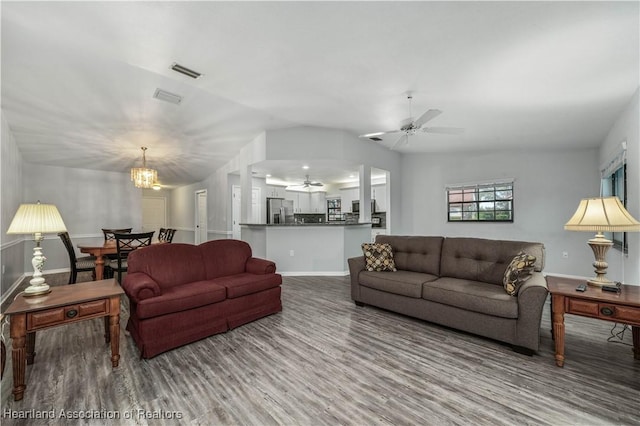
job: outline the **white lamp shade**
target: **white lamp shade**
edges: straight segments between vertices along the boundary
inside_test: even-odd
[[[66,227],[58,210],[55,205],[49,204],[22,204],[18,209],[8,229],[7,234],[23,234],[46,233],[55,233],[67,231]]]
[[[625,208],[617,197],[601,197],[597,198],[582,199],[576,211],[569,221],[564,226],[565,230],[578,231],[591,231],[600,232],[604,231],[613,232],[617,232],[640,231],[640,224]]]

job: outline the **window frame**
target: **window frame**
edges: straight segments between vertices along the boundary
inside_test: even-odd
[[[514,180],[506,181],[477,183],[471,184],[452,185],[446,187],[447,223],[514,223]],[[500,219],[497,218],[500,212],[508,212],[508,217]],[[493,203],[493,209],[482,208],[481,204]],[[483,213],[488,213],[492,213],[492,219],[482,219]],[[500,203],[504,203],[508,204],[509,208],[495,208]],[[509,192],[510,196],[499,195],[500,192]],[[457,195],[460,199],[452,201]]]
[[[626,162],[624,162],[608,175],[602,178],[603,196],[614,196],[618,197],[625,208],[627,207],[627,166]],[[620,250],[624,253],[628,253],[628,236],[626,232],[604,232],[605,236],[613,242],[613,248]]]

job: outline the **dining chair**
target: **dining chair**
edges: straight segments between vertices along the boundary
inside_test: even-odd
[[[68,284],[75,284],[77,279],[78,272],[92,271],[93,273],[92,277],[95,281],[95,267],[96,257],[92,256],[77,257],[71,240],[68,232],[58,233],[68,253],[70,264],[70,275]]]
[[[123,228],[117,229],[102,228],[103,233],[104,237],[105,243],[109,241],[115,241],[115,234],[118,233],[124,234],[125,233],[131,233],[133,228]],[[110,263],[106,263],[104,271],[104,278],[112,278],[114,274],[110,266]],[[110,262],[118,259],[116,254],[109,254],[105,256]]]
[[[167,228],[160,228],[158,236],[158,241],[166,243],[171,243],[176,230],[175,229]]]
[[[122,234],[127,233],[131,233],[133,228],[110,229],[106,228],[102,228],[103,233],[105,242],[109,241],[110,240],[115,240],[115,233],[120,233]]]
[[[118,282],[122,284],[122,273],[127,271],[127,260],[129,253],[139,248],[147,246],[151,244],[155,231],[143,233],[115,233],[114,235],[116,242],[117,254],[117,258],[111,261],[109,265],[113,271],[118,273]]]

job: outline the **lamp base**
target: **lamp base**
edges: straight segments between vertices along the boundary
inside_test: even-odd
[[[589,279],[587,283],[592,286],[600,287],[615,284],[605,276],[608,266],[606,259],[607,252],[613,244],[611,240],[606,239],[602,233],[598,232],[595,237],[588,241],[589,246],[591,247],[595,257],[595,261],[592,263],[595,269],[596,277]]]
[[[35,286],[32,285],[26,288],[23,293],[22,292],[23,297],[32,297],[44,295],[50,293],[51,291],[50,287],[46,284]]]

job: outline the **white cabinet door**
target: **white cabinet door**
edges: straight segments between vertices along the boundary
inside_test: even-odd
[[[359,188],[349,188],[347,189],[341,189],[342,211],[344,213],[352,213],[352,201],[358,199],[358,194]],[[355,199],[354,197],[355,194]]]
[[[372,187],[372,192],[371,196],[376,202],[376,212],[387,212],[386,197],[386,185],[377,185]]]
[[[326,207],[326,192],[312,192],[311,195],[311,199],[310,212],[315,213],[325,213]]]
[[[273,198],[285,198],[286,192],[284,187],[267,185],[266,190],[267,194],[266,197]]]
[[[299,208],[298,212],[303,213],[310,213],[311,211],[311,194],[307,192],[302,192],[298,193],[298,208]]]

